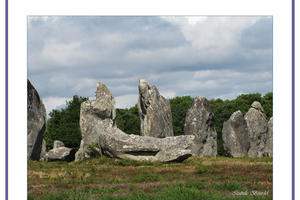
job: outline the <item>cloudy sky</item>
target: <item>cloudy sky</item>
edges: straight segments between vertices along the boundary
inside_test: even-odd
[[[53,17],[29,16],[28,21],[28,77],[39,93],[44,102],[48,114],[53,109],[61,108],[74,94],[86,97],[94,97],[97,81],[106,84],[116,98],[118,108],[130,107],[137,103],[138,87],[138,78],[144,78],[150,83],[156,85],[162,95],[168,98],[185,95],[196,96],[204,96],[210,99],[214,98],[229,99],[235,98],[240,94],[253,93],[257,92],[263,94],[272,91],[272,50],[273,46],[272,27],[272,17],[264,16],[239,17],[235,16],[193,16],[185,17],[181,16],[129,17],[97,17],[93,16],[79,17]]]

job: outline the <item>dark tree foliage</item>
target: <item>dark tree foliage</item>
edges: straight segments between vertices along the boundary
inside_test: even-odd
[[[128,109],[116,109],[117,120],[116,118],[117,127],[123,131],[128,134],[131,134],[140,135],[140,121],[138,112],[137,103],[135,106]]]
[[[170,99],[170,103],[172,115],[173,125],[174,134],[175,136],[184,134],[184,126],[186,115],[187,112],[190,107],[194,99],[192,97],[188,96],[184,96],[180,97],[177,97]]]
[[[265,113],[267,115],[268,121],[273,115],[273,93],[271,92],[268,93],[264,95],[266,96],[263,97],[261,102]]]
[[[47,150],[52,149],[54,140],[59,140],[61,141],[66,145],[64,146],[72,148],[77,151],[79,148],[81,139],[81,135],[79,123],[80,113],[80,106],[82,102],[83,102],[89,99],[84,97],[79,97],[75,95],[72,100],[66,102],[66,108],[58,110],[54,110],[49,113],[50,118],[47,121],[46,131],[44,139],[46,140]]]

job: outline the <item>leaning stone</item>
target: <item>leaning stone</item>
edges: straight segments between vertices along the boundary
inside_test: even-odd
[[[169,101],[162,96],[160,94],[156,87],[147,83],[144,79],[140,79],[138,89],[139,87],[139,94],[138,105],[139,115],[141,123],[141,136],[148,136],[162,138],[169,136],[174,136],[173,130],[172,119],[171,109]]]
[[[185,135],[194,135],[199,139],[200,145],[199,155],[206,156],[216,156],[217,154],[217,134],[214,125],[214,116],[205,97],[197,97],[194,101],[191,106],[187,112],[185,121],[184,130]]]
[[[40,160],[41,153],[42,149],[43,138],[46,126],[46,110],[44,105],[38,93],[34,87],[32,85],[28,79],[27,82],[27,158],[29,159],[36,160]]]
[[[247,153],[250,146],[249,141],[247,124],[241,112],[242,111],[236,111],[231,115],[230,119],[226,121],[223,123],[222,136],[224,149],[229,156],[232,157],[247,157]]]
[[[250,148],[248,152],[248,156],[251,157],[262,157],[264,152],[265,145],[267,138],[268,123],[266,119],[266,115],[261,111],[263,111],[262,107],[259,102],[255,101],[251,106],[250,110],[245,114],[245,118],[247,125],[248,129],[248,133],[250,144]]]

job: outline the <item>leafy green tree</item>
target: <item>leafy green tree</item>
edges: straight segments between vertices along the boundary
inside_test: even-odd
[[[181,97],[176,97],[169,100],[170,102],[171,110],[172,114],[173,126],[174,134],[175,136],[184,134],[184,125],[187,111],[191,106],[194,100],[195,99],[189,96],[183,96]]]
[[[267,116],[268,121],[273,115],[273,93],[271,92],[268,93],[267,92],[264,96],[261,101],[264,111]]]
[[[257,93],[252,93],[254,94],[243,94],[239,96],[234,100],[232,100],[236,107],[236,110],[234,111],[240,110],[244,116],[247,113],[251,105],[254,101],[257,101],[261,103],[262,97],[261,99],[261,94]]]
[[[123,131],[128,134],[131,134],[140,135],[140,122],[137,105],[134,106],[128,109],[116,109],[117,119],[116,118],[117,126],[117,127]]]
[[[84,97],[79,97],[75,95],[72,100],[66,102],[66,108],[58,110],[54,110],[49,113],[50,118],[47,121],[45,136],[47,147],[48,150],[53,148],[53,144],[54,140],[59,140],[61,141],[66,145],[64,146],[72,148],[77,151],[79,149],[81,138],[81,133],[79,124],[80,112],[80,106],[82,102],[83,102],[89,99]]]

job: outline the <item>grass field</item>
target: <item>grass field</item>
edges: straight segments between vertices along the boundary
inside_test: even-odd
[[[168,164],[112,159],[103,157],[80,161],[78,162],[58,162],[28,161],[28,199],[58,200],[63,199],[86,200],[106,199],[104,200],[113,199],[117,200],[122,199],[136,199],[171,200],[197,199],[212,200],[228,200],[235,199],[244,200],[253,199],[257,200],[268,199],[272,199],[272,158],[240,158],[240,159],[221,157],[211,158],[204,157],[200,158],[190,158],[181,163],[168,163]]]

